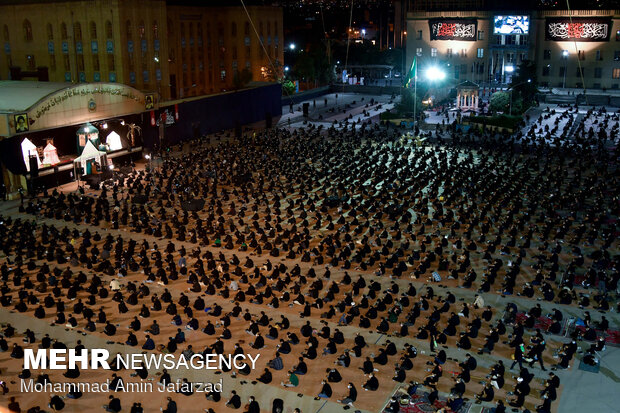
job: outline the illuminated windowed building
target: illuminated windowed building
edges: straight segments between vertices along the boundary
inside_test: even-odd
[[[200,2],[167,2],[163,0],[144,0],[120,1],[110,0],[74,1],[2,0],[0,4],[0,34],[2,42],[0,53],[0,79],[35,80],[58,82],[110,82],[123,83],[144,91],[159,93],[163,101],[224,91],[234,88],[236,74],[246,69],[250,70],[253,80],[266,80],[262,74],[271,61],[283,61],[282,9],[277,7],[261,6],[249,6],[248,11],[257,31],[253,29],[243,7],[216,7],[194,6]],[[259,41],[259,36],[263,43],[266,53]]]
[[[535,61],[537,80],[541,86],[602,89],[620,89],[620,10],[573,10],[571,17],[567,10],[538,10],[534,7],[528,10],[502,8],[496,11],[488,1],[473,1],[463,2],[459,11],[457,2],[444,1],[418,2],[407,17],[407,32],[416,34],[407,38],[407,64],[409,68],[415,55],[420,69],[430,65],[443,67],[449,80],[456,84],[466,80],[485,85],[511,82],[512,76],[524,60]]]

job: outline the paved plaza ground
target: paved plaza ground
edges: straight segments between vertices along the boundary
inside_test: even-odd
[[[254,383],[266,361],[274,356],[274,345],[270,343],[258,370],[247,377],[232,377],[229,373],[191,372],[182,375],[194,381],[216,381],[223,378],[224,388],[222,402],[214,403],[199,395],[188,397],[179,394],[173,395],[181,412],[201,412],[211,406],[217,413],[235,411],[223,405],[234,389],[245,403],[251,395],[255,396],[263,412],[271,412],[271,403],[276,397],[284,400],[285,412],[292,412],[296,406],[303,413],[328,413],[344,411],[342,405],[335,400],[346,393],[347,377],[362,380],[362,371],[342,371],[345,381],[334,386],[334,396],[327,400],[316,400],[325,368],[334,366],[335,355],[329,355],[313,366],[309,375],[303,377],[303,385],[295,389],[286,389],[279,385],[286,377],[286,369],[275,373],[272,384]],[[608,346],[600,354],[600,371],[595,373],[578,369],[583,351],[591,344],[579,340],[579,351],[567,370],[555,371],[562,383],[558,402],[553,402],[553,413],[619,412],[615,395],[620,387],[620,347]],[[317,127],[346,129],[344,122],[368,122],[377,123],[379,113],[394,106],[398,101],[390,96],[348,94],[328,95],[307,101],[310,105],[309,117],[305,118],[300,110],[302,103],[296,104],[290,114],[286,104],[276,126],[292,131],[303,128],[313,134]],[[354,281],[359,274],[379,283],[383,292],[395,282],[403,292],[411,282],[416,288],[419,297],[431,284],[437,295],[455,294],[457,305],[473,302],[478,294],[494,309],[494,316],[499,318],[510,301],[525,310],[540,303],[544,315],[558,307],[566,317],[583,318],[585,309],[515,295],[509,296],[499,294],[493,289],[486,293],[478,293],[474,289],[458,288],[458,283],[444,278],[440,285],[429,283],[426,279],[377,277],[370,271],[353,268],[347,271]],[[72,346],[79,340],[89,348],[104,347],[114,354],[135,351],[122,344],[126,336],[125,332],[135,313],[115,314],[116,304],[109,298],[101,303],[123,332],[111,339],[99,331],[82,335],[81,328],[71,329],[51,324],[51,315],[42,320],[33,318],[33,306],[28,312],[18,313],[11,307],[0,307],[0,324],[11,323],[21,334],[27,327],[35,332],[38,339],[45,333]],[[370,348],[364,355],[376,354],[389,339],[401,350],[407,342],[419,349],[414,368],[407,377],[422,381],[430,369],[425,362],[433,360],[427,340],[416,339],[414,333],[405,338],[377,332],[376,328],[362,329],[354,325],[339,327],[335,318],[326,322],[333,330],[340,327],[349,345],[359,331],[363,333]],[[304,274],[312,267],[321,275],[327,266],[333,272],[330,281],[342,281],[345,273],[338,267],[302,262],[300,258],[272,258],[265,251],[261,256],[249,251],[229,250],[201,245],[202,252],[211,251],[216,255],[222,253],[228,262],[235,254],[242,263],[250,256],[257,268],[266,262],[285,263],[289,269],[299,264]],[[9,396],[17,396],[22,409],[36,404],[45,405],[49,395],[21,394],[17,390],[20,381],[14,376],[21,371],[21,360],[11,359],[7,351],[0,354],[0,379],[7,381],[11,391],[0,400],[0,412],[4,413]],[[163,238],[134,232],[127,227],[116,229],[103,221],[99,227],[38,216],[35,223],[94,232],[134,240],[139,244],[145,240],[163,249],[168,241]],[[390,380],[394,359],[380,369],[382,388],[376,392],[366,392],[358,386],[359,398],[350,411],[379,412],[388,404],[392,393],[401,386]],[[282,314],[291,321],[291,329],[296,331],[310,319],[316,329],[320,327],[317,309],[310,318],[300,316],[303,306],[284,304],[276,310],[263,305],[246,302],[242,305],[255,315],[265,310],[276,322]],[[468,397],[482,389],[482,381],[488,380],[484,374],[499,359],[509,366],[511,349],[498,343],[499,350],[491,354],[478,355],[473,347],[470,351],[477,358],[480,368],[468,385]],[[147,412],[156,412],[165,405],[165,397],[161,395],[124,394],[122,412],[128,412],[132,402],[141,402]],[[101,411],[108,395],[86,395],[75,401],[67,400],[66,412]],[[197,295],[187,290],[190,285],[181,280],[165,285],[149,284],[151,291],[161,295],[167,287],[176,299],[183,292],[193,298]],[[0,215],[15,219],[32,220],[33,216],[19,211],[20,201],[0,202]],[[571,340],[567,337],[546,334],[549,352],[544,355],[547,367],[558,362],[552,350]],[[243,330],[246,323],[238,319],[231,324],[232,335],[247,351],[253,338]],[[530,370],[537,376],[532,385],[534,395],[528,399],[528,406],[535,406],[546,375],[537,363]],[[186,331],[187,342],[202,350],[208,341],[200,331]],[[449,359],[462,360],[467,351],[457,348],[452,336],[444,348]],[[506,369],[506,387],[495,394],[507,397],[518,371]],[[557,113],[537,126],[543,130],[547,124],[553,130],[556,121],[566,109],[550,106]],[[164,314],[161,318],[162,336],[175,335],[176,327],[170,325],[169,318]],[[104,380],[109,377],[109,372],[83,372],[80,380]],[[233,308],[232,300],[225,300],[216,296],[207,298],[209,304],[218,303],[226,313]],[[138,272],[131,272],[128,276],[118,280],[124,285],[131,281],[139,284],[145,277]],[[197,150],[193,144],[186,144],[171,155],[180,158]],[[620,316],[612,310],[605,314],[612,328],[620,329]],[[547,107],[543,106],[532,112],[530,121],[523,130],[528,131]],[[181,245],[190,251],[197,246],[193,242],[172,240],[176,246],[175,261]],[[445,117],[429,110],[427,124],[439,124]],[[60,186],[60,191],[67,194],[77,192],[76,182]],[[229,138],[213,136],[205,147],[213,147]],[[445,375],[459,369],[453,360],[445,365]],[[585,129],[598,127],[597,117],[586,120]],[[472,404],[469,411],[478,412],[492,404]],[[287,369],[296,362],[295,351],[285,359]],[[430,146],[424,151],[429,155],[446,148]],[[316,242],[329,232],[325,229],[314,232]],[[480,269],[484,266],[482,257],[473,256],[472,260]],[[445,398],[449,392],[449,386],[443,385],[439,394]],[[99,196],[99,190],[86,189],[86,196]],[[143,171],[148,165],[143,160],[136,165],[137,171]],[[602,314],[590,308],[593,320],[599,320]],[[557,126],[561,131],[568,120],[562,118]],[[149,371],[150,379],[158,380],[157,372]],[[584,106],[575,116],[583,115],[588,111]],[[5,263],[8,258],[0,252],[0,262]],[[138,341],[142,344],[144,333],[138,332]],[[614,129],[620,123],[614,120],[609,127]],[[152,320],[143,320],[143,331]],[[104,285],[108,284],[113,277],[105,277]],[[125,187],[121,196],[130,197]],[[83,265],[73,271],[87,271]],[[354,366],[361,365],[362,360],[354,360]],[[617,253],[617,240],[612,252]],[[528,276],[535,272],[528,267]],[[517,258],[509,255],[505,260]],[[129,372],[122,372],[127,379]],[[205,211],[200,214],[206,220]]]

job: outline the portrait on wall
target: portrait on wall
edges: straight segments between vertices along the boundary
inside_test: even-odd
[[[152,94],[147,94],[145,97],[145,107],[147,110],[155,108],[154,107],[154,98]]]
[[[25,114],[20,114],[14,115],[14,120],[16,132],[25,132],[29,131],[28,115],[24,113]]]

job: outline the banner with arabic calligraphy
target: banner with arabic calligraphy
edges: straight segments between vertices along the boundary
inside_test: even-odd
[[[429,19],[430,37],[431,40],[451,40],[472,41],[476,41],[477,25],[477,19]]]
[[[547,18],[545,26],[545,39],[552,41],[567,41],[590,42],[598,42],[609,41],[610,37],[612,20],[610,17],[604,18],[573,17],[572,20],[568,17],[561,17],[557,18]]]

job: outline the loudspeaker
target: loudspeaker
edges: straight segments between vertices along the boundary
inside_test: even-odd
[[[309,113],[309,103],[307,102],[305,103],[303,103],[303,115],[304,117],[308,117]]]
[[[38,177],[39,173],[38,163],[37,158],[36,156],[30,156],[29,159],[30,176],[34,178],[34,177]]]
[[[266,128],[268,129],[272,128],[272,116],[271,112],[266,112],[265,116],[265,120]]]

